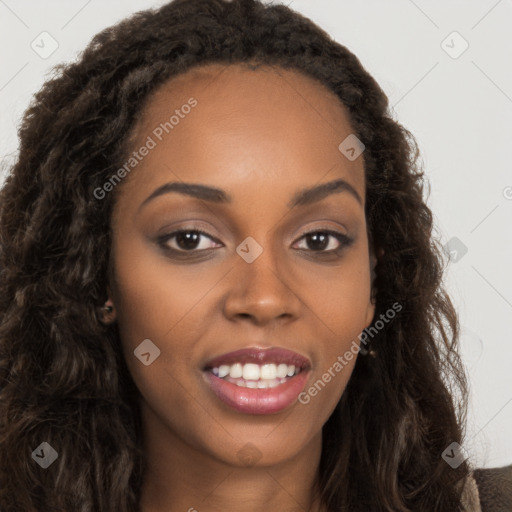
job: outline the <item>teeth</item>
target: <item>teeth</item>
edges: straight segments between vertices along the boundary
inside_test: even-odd
[[[261,366],[260,373],[260,377],[263,379],[275,379],[277,375],[277,371],[276,366],[275,364],[266,364]],[[288,365],[283,365],[286,366]]]
[[[256,364],[244,364],[242,372],[242,376],[244,380],[251,380],[256,381],[259,379],[260,375],[260,369],[258,365]],[[230,371],[230,375],[231,377],[231,373]]]
[[[245,383],[246,387],[259,388],[274,387],[285,381],[287,377],[291,377],[300,372],[300,368],[283,363],[279,364],[266,364],[260,365],[253,363],[247,363],[243,365],[239,362],[232,365],[222,365],[211,369],[212,373],[221,378],[237,383],[240,381]]]
[[[243,368],[241,364],[239,363],[234,363],[230,368],[229,376],[232,378],[238,378],[242,377],[243,373]]]
[[[284,364],[279,364],[277,367],[277,377],[282,378],[286,377],[288,373],[288,365]]]
[[[230,373],[230,366],[228,365],[222,365],[218,367],[218,377],[222,378],[226,376]]]
[[[280,378],[269,380],[271,379],[264,379],[256,381],[252,380],[237,379],[233,379],[228,376],[224,379],[240,387],[255,388],[261,389],[272,388],[278,386],[283,383],[287,380],[286,378],[278,379]]]

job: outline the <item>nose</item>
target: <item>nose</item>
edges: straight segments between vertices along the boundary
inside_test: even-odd
[[[286,271],[286,263],[272,255],[270,250],[266,250],[252,263],[240,260],[230,274],[230,282],[224,305],[224,313],[227,318],[233,320],[244,318],[249,318],[255,325],[264,325],[281,319],[291,321],[298,317],[301,305],[297,290],[294,290],[290,270]]]

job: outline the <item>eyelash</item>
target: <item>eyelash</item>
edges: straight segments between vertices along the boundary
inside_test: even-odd
[[[216,248],[202,249],[195,249],[187,250],[170,248],[167,244],[167,242],[179,234],[188,233],[196,233],[207,237],[217,243],[220,243],[211,235],[207,232],[200,229],[195,228],[193,229],[185,229],[177,230],[161,236],[157,239],[158,244],[167,252],[169,252],[176,256],[176,254],[183,255],[192,254],[198,252],[209,252],[210,250]],[[317,229],[311,231],[307,231],[301,234],[297,241],[301,240],[308,235],[319,234],[319,233],[331,236],[338,240],[340,244],[338,248],[327,251],[323,250],[315,251],[307,249],[299,249],[297,250],[311,252],[318,256],[335,254],[350,246],[355,240],[346,235],[330,229],[317,228]]]

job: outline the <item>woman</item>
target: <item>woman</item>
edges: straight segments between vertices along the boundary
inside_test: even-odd
[[[3,511],[28,510],[153,512],[186,510],[429,511],[480,510],[478,491],[462,449],[467,384],[457,351],[458,325],[455,311],[442,286],[442,256],[432,237],[432,216],[422,197],[423,175],[416,165],[417,149],[411,134],[389,116],[387,98],[356,57],[308,20],[283,6],[266,6],[254,0],[175,0],[157,10],[141,12],[96,36],[78,62],[61,68],[57,77],[45,84],[26,114],[20,133],[20,154],[0,195],[1,286],[0,363],[0,507]]]

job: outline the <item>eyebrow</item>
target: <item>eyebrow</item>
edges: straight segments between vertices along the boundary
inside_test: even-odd
[[[140,206],[139,210],[145,205],[157,197],[174,192],[211,202],[221,204],[229,204],[233,202],[233,198],[228,193],[221,189],[201,184],[178,182],[169,182],[159,187],[144,200]],[[338,179],[331,181],[297,191],[287,205],[290,209],[296,206],[305,206],[319,201],[334,193],[347,192],[351,195],[363,206],[362,198],[352,185],[342,179]]]

